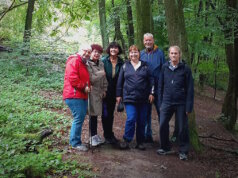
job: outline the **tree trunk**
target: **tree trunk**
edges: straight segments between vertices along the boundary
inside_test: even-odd
[[[31,35],[32,23],[32,19],[33,15],[34,7],[35,0],[29,0],[28,3],[27,11],[26,15],[25,26],[24,34],[23,38],[24,46],[22,53],[23,54],[27,53],[28,51],[29,53],[30,47],[30,41]]]
[[[98,2],[99,8],[99,12],[100,28],[102,38],[103,48],[106,49],[109,43],[109,40],[107,32],[106,21],[106,17],[105,4],[105,0],[99,0],[99,4]]]
[[[127,24],[128,22],[127,26],[127,30],[128,40],[129,46],[133,45],[134,43],[134,29],[133,20],[132,11],[131,4],[131,0],[126,0],[127,10]]]
[[[152,31],[151,28],[152,28],[151,19],[152,18],[151,15],[152,15],[151,8],[150,0],[137,0],[136,3],[136,17],[137,21],[136,36],[136,44],[138,45],[139,49],[143,49],[144,48],[143,41],[143,35]]]
[[[179,27],[178,12],[177,7],[178,9],[178,4],[174,1],[176,0],[168,0],[164,1],[165,10],[166,22],[166,23],[168,31],[168,36],[169,44],[170,46],[175,45],[181,46],[180,45],[180,36]]]
[[[184,54],[183,55],[186,60],[188,64],[191,64],[189,55],[188,46],[187,36],[186,31],[184,17],[182,0],[167,0],[165,1],[164,2],[165,6],[165,10],[166,20],[168,31],[169,45],[176,45],[180,46],[181,49]],[[195,114],[194,110],[189,116],[189,124],[190,142],[194,149],[199,152],[202,148],[198,135],[196,127]]]
[[[122,50],[125,55],[126,46],[125,45],[125,41],[122,33],[120,27],[120,18],[119,14],[120,10],[118,6],[116,8],[114,4],[114,0],[112,0],[113,16],[114,20],[114,24],[115,32],[114,41],[121,41],[122,49]]]
[[[236,69],[238,67],[237,62],[238,58],[237,57],[237,40],[237,36],[234,36],[234,41],[229,43],[225,44],[226,59],[228,65],[229,71],[229,80],[228,87],[224,101],[222,109],[222,112],[227,119],[228,119],[227,128],[227,129],[232,130],[236,127],[235,126],[237,118],[237,93],[238,89],[237,85],[238,77],[238,73]],[[225,39],[231,39],[233,36],[233,32],[236,31],[235,34],[237,35],[237,32],[238,28],[236,23],[234,26],[235,30],[231,25],[223,25]],[[238,4],[238,0],[226,0],[226,4],[228,8],[231,8],[238,9],[237,4]],[[228,22],[228,24],[231,19],[230,18],[229,12],[227,9],[227,15],[226,22]]]

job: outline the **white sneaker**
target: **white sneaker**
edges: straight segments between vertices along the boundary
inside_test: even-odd
[[[95,135],[91,137],[90,138],[90,145],[93,146],[97,146],[98,144],[96,135]]]
[[[94,135],[94,136],[90,138],[90,144],[93,146],[97,146],[103,143],[103,141],[100,137],[99,135]],[[91,144],[91,142],[92,142],[92,143]]]
[[[72,148],[75,149],[79,151],[88,151],[88,149],[86,145],[80,145]]]
[[[99,135],[95,135],[97,136],[97,140],[99,144],[102,144],[106,141],[104,140],[99,136]]]

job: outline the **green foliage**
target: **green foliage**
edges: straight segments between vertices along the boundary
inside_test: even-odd
[[[194,73],[194,77],[197,82],[199,79],[199,74],[200,76],[201,74],[205,76],[205,84],[209,85],[213,87],[215,86],[215,79],[216,81],[216,88],[220,89],[225,90],[227,89],[227,85],[229,77],[229,71],[225,61],[216,61],[208,60],[204,61],[203,59],[196,67],[193,68],[196,68],[196,73]],[[216,75],[216,80],[215,78]]]
[[[58,61],[59,68],[55,69],[56,62],[52,59],[46,60],[42,60],[45,58],[37,58],[42,55],[31,54],[30,56],[23,56],[17,53],[1,53],[0,62],[0,123],[0,177],[46,177],[46,175],[52,175],[61,177],[68,174],[92,177],[91,166],[81,166],[78,162],[69,160],[64,162],[62,158],[63,151],[52,148],[59,143],[67,144],[63,134],[67,132],[67,128],[70,127],[69,117],[58,113],[57,110],[65,110],[61,95],[63,80],[63,71],[60,66],[63,61]],[[42,144],[39,143],[39,132],[47,128],[52,128],[54,131],[52,138],[46,138]]]

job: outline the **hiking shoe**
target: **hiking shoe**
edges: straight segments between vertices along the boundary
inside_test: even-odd
[[[154,141],[152,137],[153,136],[149,137],[146,137],[145,139],[145,143],[154,143]]]
[[[119,141],[114,135],[110,138],[105,138],[105,143],[110,144],[118,144]]]
[[[173,153],[171,150],[158,149],[157,152],[157,154],[162,155],[167,155]]]
[[[188,158],[187,154],[183,153],[179,153],[179,159],[182,160],[188,160]]]
[[[98,135],[96,135],[97,142],[100,144],[103,144],[105,141]]]
[[[91,137],[90,140],[90,145],[93,146],[97,146],[103,143],[102,139],[99,137],[101,136],[95,135]]]
[[[129,149],[129,143],[126,141],[124,141],[120,143],[120,149],[124,150]]]
[[[146,150],[146,149],[143,143],[139,143],[141,144],[137,144],[135,148],[143,151]]]
[[[88,149],[86,145],[79,145],[75,147],[72,147],[72,148],[77,150],[80,151],[85,151],[83,152],[88,151]]]

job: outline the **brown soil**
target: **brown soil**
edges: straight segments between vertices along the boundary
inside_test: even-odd
[[[209,136],[214,138],[200,138],[200,139],[204,146],[203,152],[199,154],[191,149],[188,161],[180,161],[177,154],[178,153],[166,156],[161,156],[157,155],[156,151],[159,147],[159,141],[158,132],[159,128],[155,108],[153,108],[152,116],[153,137],[156,143],[150,144],[146,144],[146,151],[142,151],[135,149],[135,141],[131,143],[131,150],[120,150],[117,148],[110,145],[102,145],[87,152],[78,152],[70,148],[66,143],[57,145],[68,152],[64,156],[65,160],[70,157],[78,160],[82,160],[91,164],[94,172],[97,177],[133,177],[140,178],[167,177],[171,178],[176,177],[190,178],[193,177],[198,178],[209,177],[238,177],[238,155],[233,153],[229,153],[229,149],[238,151],[238,137],[227,131],[217,119],[220,113],[222,104],[222,100],[224,96],[224,92],[218,92],[216,99],[212,99],[213,91],[210,87],[203,92],[207,95],[197,93],[195,99],[195,109],[198,132],[200,136]],[[126,117],[126,113],[119,113],[115,112],[114,128],[114,132],[117,138],[122,139]],[[88,117],[84,123],[82,137],[83,142],[88,142]],[[98,134],[103,136],[101,121],[99,117],[98,128]],[[170,132],[172,134],[174,126],[174,120],[172,119],[170,123],[171,127]],[[176,145],[174,145],[173,150],[177,151]],[[69,109],[66,114],[70,114]],[[222,151],[222,149],[228,150],[228,151]]]

